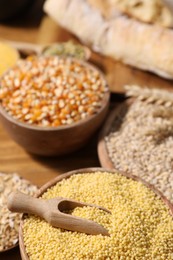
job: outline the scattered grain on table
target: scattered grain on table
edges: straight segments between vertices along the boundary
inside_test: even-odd
[[[143,88],[136,86],[126,86],[127,96],[134,98],[133,103],[127,107],[125,104],[121,106],[120,113],[115,118],[111,128],[105,139],[107,150],[110,158],[115,168],[121,171],[128,172],[141,177],[158,188],[172,203],[173,201],[173,155],[172,151],[173,143],[173,93],[164,90]]]
[[[48,189],[42,196],[45,199],[50,199],[59,196],[66,197],[80,201],[96,204],[104,207],[110,210],[111,214],[93,207],[76,208],[72,213],[73,215],[95,221],[105,227],[111,236],[93,235],[88,235],[83,233],[73,232],[53,227],[43,220],[33,215],[28,216],[24,221],[23,232],[24,242],[29,259],[35,260],[38,259],[61,260],[65,259],[72,260],[90,259],[109,260],[129,260],[133,259],[144,260],[173,260],[173,218],[170,214],[168,208],[158,196],[141,183],[125,177],[117,173],[99,172],[90,173],[84,172],[84,174],[77,174],[70,177],[59,182],[54,186]]]
[[[18,190],[28,194],[33,195],[37,190],[36,186],[32,185],[28,180],[23,179],[17,174],[16,173],[12,174],[0,173],[0,251],[6,250],[11,247],[15,246],[18,242],[18,231],[21,218],[22,214],[11,212],[8,210],[7,205],[8,198],[11,192]]]

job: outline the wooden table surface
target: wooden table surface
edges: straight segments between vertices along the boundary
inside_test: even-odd
[[[67,171],[79,168],[92,167],[96,167],[100,166],[97,154],[97,144],[98,132],[94,135],[87,145],[77,152],[61,157],[45,158],[33,156],[26,152],[12,140],[10,138],[0,125],[0,172],[4,172],[9,173],[16,172],[36,185],[40,186],[58,175]],[[59,41],[67,40],[73,38],[71,34],[61,28],[50,19],[40,12],[43,1],[40,0],[40,6],[37,2],[37,6],[23,17],[14,21],[0,24],[0,37],[7,40],[30,42],[34,43],[43,44]],[[93,53],[91,61],[92,62],[100,67],[105,73],[111,90],[114,94],[112,96],[112,101],[122,101],[123,85],[126,84],[138,84],[142,86],[157,87],[159,88],[172,89],[172,82],[160,78],[152,74],[140,71],[136,69],[123,65],[108,58],[102,57]],[[8,252],[0,255],[0,260],[21,260],[19,249],[18,247]],[[33,17],[37,17],[34,21]]]

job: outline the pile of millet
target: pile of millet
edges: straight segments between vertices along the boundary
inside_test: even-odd
[[[86,172],[73,175],[69,179],[64,179],[46,191],[42,196],[44,199],[48,199],[60,196],[98,205],[102,206],[111,211],[111,214],[97,208],[90,207],[76,208],[72,213],[73,215],[92,220],[104,226],[108,231],[111,236],[93,235],[89,235],[82,233],[74,232],[52,227],[51,225],[38,217],[30,215],[24,221],[23,230],[24,242],[29,259],[45,259],[54,260],[69,259],[67,260],[96,259],[103,260],[107,259],[118,260],[146,259],[147,260],[173,260],[173,218],[168,208],[159,197],[151,190],[141,183],[123,176],[118,173],[101,172],[97,172]]]

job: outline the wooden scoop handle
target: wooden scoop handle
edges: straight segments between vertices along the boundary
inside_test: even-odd
[[[46,201],[45,201],[42,199],[35,198],[25,194],[18,191],[11,193],[8,200],[7,206],[10,211],[24,213],[33,214],[37,215],[41,217],[44,217],[44,212],[47,211],[47,206]]]

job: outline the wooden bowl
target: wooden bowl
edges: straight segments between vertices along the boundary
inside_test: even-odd
[[[30,55],[45,55],[45,51],[55,46],[64,44],[68,42],[56,42],[49,44],[38,44],[23,42],[16,41],[12,41],[6,40],[5,42],[14,48],[20,53],[22,54],[22,56],[26,57]],[[86,46],[78,43],[79,46],[83,49],[84,53],[83,60],[88,60],[91,58],[91,54],[92,54],[90,49]],[[66,56],[70,56],[70,52],[69,54],[66,54]],[[61,56],[60,53],[59,56]],[[75,55],[72,56],[75,57]]]
[[[56,55],[63,56],[67,56],[71,57],[70,56],[75,58],[75,57],[83,60],[87,60],[86,61],[90,59],[91,55],[91,50],[86,46],[78,43],[77,45],[80,46],[80,47],[83,51],[83,58],[80,57],[80,58],[74,53],[70,53],[70,50],[68,54],[59,54],[57,51],[57,54],[53,54]],[[62,43],[64,42],[60,43],[52,43],[48,45],[42,46],[41,45],[40,54],[38,51],[38,54],[46,55],[50,55],[50,52],[47,53],[47,51],[53,48],[56,49],[56,46],[60,46],[64,44],[65,44],[69,43],[67,42]],[[71,43],[71,44],[75,46],[76,43]],[[56,53],[56,51],[54,52]]]
[[[104,95],[101,106],[94,115],[89,116],[84,119],[72,124],[63,126],[53,127],[45,127],[34,125],[30,125],[15,119],[6,112],[0,104],[0,119],[4,127],[13,140],[21,146],[27,151],[33,154],[46,156],[61,155],[67,154],[76,150],[80,148],[86,144],[91,137],[101,125],[108,111],[109,103],[110,93],[108,90]],[[80,61],[83,65],[84,64],[92,69],[99,71],[98,69],[86,62]],[[99,72],[105,83],[107,86],[103,73]]]
[[[11,250],[14,249],[19,246],[19,242],[16,243],[16,244],[6,249],[0,251],[0,257],[1,259],[1,254],[6,253]]]
[[[118,117],[123,107],[124,111],[128,110],[129,106],[132,104],[133,100],[134,99],[130,99],[126,101],[115,107],[110,114],[103,126],[99,134],[99,137],[97,149],[99,160],[102,167],[109,169],[115,169],[115,167],[110,157],[109,156],[105,140],[105,138],[110,132],[110,130],[114,121],[116,117]]]
[[[64,179],[66,179],[70,177],[75,174],[79,174],[83,173],[83,174],[87,173],[100,172],[105,172],[113,173],[117,172],[122,175],[132,179],[136,181],[142,182],[145,186],[152,190],[157,196],[159,196],[168,208],[171,215],[172,217],[173,215],[173,205],[168,201],[166,197],[159,192],[153,185],[149,184],[140,178],[136,176],[134,176],[130,174],[124,173],[114,170],[115,171],[111,170],[102,168],[86,168],[84,169],[80,169],[72,171],[62,174],[54,179],[53,179],[41,187],[37,196],[38,197],[39,197],[58,182],[59,182]],[[27,255],[24,243],[23,234],[23,224],[24,214],[20,225],[19,234],[19,244],[22,260],[29,260],[28,255]]]

